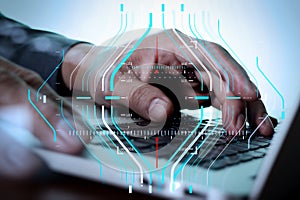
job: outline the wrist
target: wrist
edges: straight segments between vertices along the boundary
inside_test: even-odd
[[[71,90],[73,89],[74,81],[77,75],[77,73],[81,63],[85,58],[90,51],[94,46],[94,45],[87,43],[79,43],[69,49],[65,55],[63,63],[61,68],[62,78],[66,86]]]

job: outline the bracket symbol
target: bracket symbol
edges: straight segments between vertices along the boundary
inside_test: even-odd
[[[190,154],[192,155],[197,155],[198,153],[198,147],[196,145],[195,150],[195,151]]]
[[[118,145],[117,148],[117,155],[123,155],[123,154],[122,150],[121,152]]]
[[[190,42],[194,44],[194,46],[193,47],[197,50],[198,49],[197,42],[196,40],[191,40]]]

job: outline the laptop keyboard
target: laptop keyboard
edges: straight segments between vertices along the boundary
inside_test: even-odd
[[[215,170],[221,169],[228,166],[236,165],[240,163],[264,157],[271,142],[271,137],[264,137],[256,134],[252,134],[251,128],[247,127],[245,132],[236,136],[232,139],[229,138],[226,132],[221,125],[217,125],[217,121],[221,119],[214,119],[209,125],[205,132],[208,133],[213,131],[218,134],[218,137],[208,137],[206,133],[200,136],[200,137],[189,150],[185,157],[180,161],[181,163],[193,166],[198,166]],[[128,140],[141,152],[151,152],[155,151],[157,146],[162,147],[170,143],[173,138],[178,134],[178,127],[175,119],[173,122],[151,136],[147,136],[146,132],[144,137],[137,137],[131,136],[132,133],[136,134],[137,133],[142,134],[142,130],[136,130],[124,131],[126,134],[127,140],[115,129],[111,126],[112,130],[117,134],[119,139],[127,146],[129,147]],[[205,139],[205,144],[213,143],[213,147],[208,152],[205,156],[201,155],[202,148],[199,148]],[[203,120],[203,122],[194,135],[195,138],[209,121],[207,120]],[[196,124],[192,123],[189,125],[185,125],[185,129],[193,130]],[[103,145],[101,142],[92,140],[91,145]],[[108,131],[105,126],[102,126],[97,129],[103,131]],[[139,125],[146,125],[148,124],[140,120]],[[123,127],[130,127],[130,124],[122,124]],[[118,143],[112,136],[111,138],[113,142]],[[146,129],[151,132],[151,127]],[[251,135],[250,144],[248,140]],[[159,136],[159,140],[155,139]]]
[[[187,155],[181,161],[182,163],[186,163],[193,166],[200,166],[205,168],[209,168],[215,170],[221,169],[225,167],[235,165],[240,163],[249,161],[255,159],[261,158],[265,156],[267,149],[271,142],[271,138],[268,138],[260,136],[255,136],[251,138],[250,145],[248,143],[248,137],[244,136],[236,136],[232,141],[228,141],[228,137],[227,139],[226,136],[221,136],[216,142],[212,148],[206,156],[202,157],[197,156],[201,150],[201,148],[196,150],[196,146],[199,146],[203,140],[203,139],[196,142],[191,149],[191,152]],[[206,142],[210,142],[208,139]]]

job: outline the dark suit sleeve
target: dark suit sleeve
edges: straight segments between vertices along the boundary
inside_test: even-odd
[[[0,56],[4,57],[13,62],[24,67],[32,70],[36,72],[55,90],[62,95],[70,95],[70,93],[63,83],[61,75],[60,66],[64,54],[73,46],[82,42],[80,41],[72,40],[55,33],[33,29],[21,23],[6,17],[0,12]]]

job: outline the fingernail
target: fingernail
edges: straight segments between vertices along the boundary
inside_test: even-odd
[[[168,103],[158,98],[157,98],[153,100],[152,101],[149,107],[148,111],[150,120],[158,122],[161,121],[166,120],[167,116],[166,108]]]
[[[240,131],[242,127],[243,127],[245,122],[245,118],[244,114],[239,114],[237,119],[236,126],[236,131]]]

